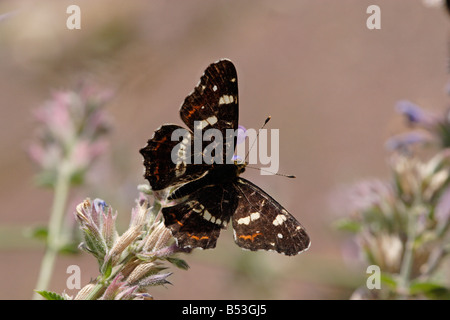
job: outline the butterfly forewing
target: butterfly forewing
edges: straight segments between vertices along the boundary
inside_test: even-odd
[[[176,130],[181,130],[189,134],[187,130],[177,125],[164,125],[154,132],[153,136],[148,142],[147,146],[141,149],[140,152],[144,158],[144,163],[145,171],[144,176],[149,182],[153,190],[160,190],[172,186],[188,182],[201,176],[208,170],[208,166],[204,165],[188,165],[188,159],[192,162],[194,149],[192,144],[192,140],[186,140],[186,145],[183,150],[183,138],[172,140],[172,133]],[[172,158],[172,152],[177,145],[180,149],[178,152],[182,155],[174,162]],[[188,149],[187,144],[192,145]],[[188,150],[192,151],[188,154],[186,154]]]
[[[194,122],[199,122],[203,131],[209,128],[216,128],[220,130],[229,129],[238,129],[238,92],[237,75],[236,70],[232,62],[228,60],[221,60],[212,64],[206,69],[194,91],[187,97],[180,109],[180,117],[192,132],[196,128]]]
[[[180,109],[180,117],[192,132],[200,132],[203,138],[210,142],[214,138],[207,138],[205,132],[209,129],[217,129],[221,134],[223,147],[221,157],[223,164],[230,160],[233,154],[236,143],[236,136],[233,135],[238,128],[239,109],[238,104],[238,83],[236,70],[232,62],[228,60],[221,60],[210,65],[201,77],[200,81],[191,94],[187,96]]]

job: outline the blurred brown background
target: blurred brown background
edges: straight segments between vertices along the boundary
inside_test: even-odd
[[[149,291],[158,299],[346,299],[356,287],[366,282],[365,266],[348,259],[352,252],[346,236],[334,230],[333,223],[343,206],[336,196],[341,188],[365,178],[387,177],[385,139],[404,129],[404,124],[393,108],[399,99],[408,99],[430,110],[439,111],[447,107],[448,98],[446,94],[449,30],[449,17],[443,8],[429,8],[420,0],[374,1],[355,0],[285,1],[191,1],[86,1],[0,1],[0,14],[11,13],[0,21],[0,177],[0,251],[0,299],[29,299],[32,295],[44,249],[41,243],[24,236],[28,227],[46,224],[52,199],[52,192],[34,186],[33,177],[36,171],[25,152],[35,129],[31,111],[48,99],[53,90],[71,88],[83,78],[116,91],[115,97],[107,107],[114,120],[111,147],[95,167],[86,186],[73,191],[69,215],[80,200],[88,196],[102,198],[119,211],[121,230],[126,228],[138,184],[144,183],[142,159],[138,151],[162,123],[181,123],[178,114],[179,105],[197,83],[205,67],[213,61],[226,57],[234,62],[238,70],[240,95],[240,123],[248,128],[258,128],[269,114],[273,117],[268,128],[280,128],[280,172],[297,175],[295,180],[272,176],[261,176],[257,170],[247,170],[245,177],[259,185],[287,208],[307,228],[312,240],[311,250],[298,256],[286,257],[275,253],[242,251],[233,243],[231,230],[224,231],[215,250],[195,251],[185,258],[191,267],[189,271],[175,270],[169,280],[174,284]],[[83,285],[98,275],[96,261],[89,255],[82,253],[74,256],[61,256],[58,260],[50,290],[61,292],[65,289],[67,265],[74,264],[81,266]],[[81,30],[68,30],[66,9],[71,3],[81,6]],[[381,30],[368,30],[366,8],[373,3],[381,7]]]

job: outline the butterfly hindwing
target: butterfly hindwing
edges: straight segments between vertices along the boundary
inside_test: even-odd
[[[238,205],[232,219],[235,241],[240,247],[250,250],[270,250],[289,255],[295,255],[308,249],[310,242],[309,237],[301,224],[276,201],[261,189],[246,179],[238,178],[235,186],[238,191]]]
[[[237,206],[237,201],[236,194],[230,191],[233,190],[232,185],[223,184],[225,185],[208,186],[204,186],[188,196],[184,201],[173,206],[167,207],[162,210],[164,216],[165,224],[171,231],[173,235],[177,240],[177,244],[182,247],[199,248],[207,249],[214,248],[221,229],[226,228],[227,225]]]

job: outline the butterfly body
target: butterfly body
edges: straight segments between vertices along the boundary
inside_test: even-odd
[[[185,100],[180,109],[180,117],[189,129],[174,125],[162,125],[140,152],[144,158],[145,176],[154,191],[173,188],[167,199],[175,204],[162,208],[166,227],[170,229],[179,247],[208,249],[215,247],[221,229],[226,228],[231,220],[236,244],[245,249],[252,250],[270,250],[289,255],[295,255],[309,248],[310,242],[309,237],[301,224],[276,201],[261,189],[249,181],[239,176],[245,171],[246,164],[236,161],[229,163],[229,154],[219,155],[224,160],[219,163],[206,163],[194,164],[193,159],[199,154],[194,147],[194,132],[200,130],[204,133],[209,129],[219,130],[225,138],[231,129],[237,132],[238,126],[238,93],[236,69],[230,60],[221,60],[208,67],[194,90]],[[223,150],[234,150],[236,138],[223,140]],[[179,128],[186,131],[184,137],[173,140],[174,134]],[[176,147],[178,159],[174,162],[173,153]]]
[[[179,199],[192,193],[197,190],[207,186],[218,185],[225,185],[234,182],[241,173],[245,171],[245,164],[225,164],[213,167],[206,175],[196,180],[187,183],[181,186],[175,190],[168,196],[168,200],[174,200]]]

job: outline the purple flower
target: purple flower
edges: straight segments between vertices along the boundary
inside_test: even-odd
[[[101,107],[106,103],[111,96],[111,91],[101,91],[91,86],[83,85],[76,91],[57,91],[52,94],[52,99],[48,101],[41,107],[34,112],[34,116],[40,125],[33,143],[29,146],[28,152],[31,158],[41,169],[41,174],[46,180],[41,182],[45,184],[54,185],[54,180],[64,165],[65,172],[79,180],[83,178],[80,174],[85,173],[95,159],[105,151],[107,144],[104,137],[111,126],[108,117]]]
[[[93,205],[94,207],[97,212],[104,212],[106,207],[108,207],[107,203],[104,200],[97,198],[95,200],[94,198]]]
[[[450,126],[448,114],[440,115],[427,111],[412,102],[406,100],[402,100],[397,103],[396,107],[397,111],[404,115],[407,119],[409,124],[423,129],[423,132],[413,132],[396,136],[392,138],[386,143],[386,147],[391,150],[395,150],[406,149],[412,145],[421,144],[434,144],[441,148],[446,148],[450,146]]]
[[[392,151],[397,150],[404,150],[413,145],[420,144],[425,144],[430,142],[433,140],[431,136],[424,132],[412,131],[392,137],[386,141],[385,146],[387,149]]]
[[[400,100],[396,106],[396,110],[407,117],[409,123],[413,125],[417,124],[425,128],[430,128],[436,125],[437,117],[432,113],[426,111],[417,105],[407,100]]]
[[[149,286],[171,284],[167,279],[172,273],[160,273],[166,269],[162,262],[168,262],[177,267],[185,270],[189,267],[185,261],[174,255],[178,253],[191,251],[180,248],[176,245],[169,229],[165,227],[160,210],[161,206],[154,207],[150,205],[149,198],[141,194],[137,200],[136,206],[132,210],[131,219],[129,227],[120,237],[115,226],[117,214],[113,215],[112,208],[100,199],[91,200],[87,199],[78,205],[75,214],[83,233],[84,241],[80,248],[94,255],[99,263],[101,274],[96,281],[85,286],[77,295],[76,299],[118,299],[122,300],[135,299],[152,299],[151,295],[146,292]]]

